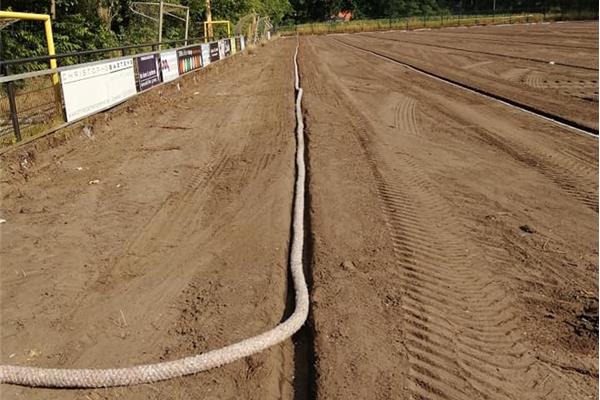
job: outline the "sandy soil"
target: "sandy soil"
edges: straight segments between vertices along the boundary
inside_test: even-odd
[[[186,79],[180,93],[174,84],[143,99],[117,117],[107,113],[93,128],[93,141],[82,135],[57,148],[36,151],[30,147],[4,157],[2,184],[2,257],[1,363],[62,367],[114,367],[172,359],[223,346],[271,328],[284,316],[287,288],[287,257],[293,176],[294,130],[292,56],[295,43],[282,39],[250,55],[233,58],[232,62]],[[289,343],[238,363],[204,374],[141,387],[98,390],[55,391],[2,386],[2,398],[53,399],[99,399],[268,398],[291,397],[293,350]]]
[[[206,373],[149,385],[101,390],[49,390],[0,385],[1,399],[295,399],[594,399],[598,392],[598,141],[438,81],[339,43],[373,46],[398,58],[410,57],[430,68],[434,47],[401,44],[361,34],[300,38],[300,66],[306,126],[308,174],[306,262],[311,292],[311,317],[305,328],[294,339],[258,355]],[[294,172],[294,103],[292,58],[296,40],[289,37],[187,77],[179,84],[157,89],[91,121],[91,140],[78,124],[68,140],[51,136],[2,155],[0,226],[0,363],[55,367],[110,367],[173,359],[226,345],[272,327],[289,312],[287,260]],[[572,47],[580,35],[597,48],[597,25],[563,24],[548,26],[455,29],[430,33],[465,36],[460,45],[474,49],[487,39],[545,41],[547,29]],[[511,62],[478,56],[472,63],[494,62],[472,68],[472,83],[523,99],[545,98],[540,106],[582,101],[589,108],[563,107],[568,116],[591,122],[589,102],[547,88],[533,89],[517,80],[499,79],[494,87],[488,68],[511,69]],[[439,71],[467,78],[463,54],[440,63]]]
[[[512,27],[453,29],[412,32],[394,32],[372,33],[342,37],[342,40],[391,55],[411,64],[485,90],[569,119],[593,128],[598,128],[598,23],[532,25],[518,28],[519,34],[514,32]],[[571,43],[576,42],[584,29],[587,35],[595,35],[595,39],[578,48],[573,48]],[[529,44],[529,34],[534,35],[542,30],[545,44]],[[570,25],[578,25],[574,34]]]
[[[340,44],[334,37],[304,38],[301,49],[311,160],[312,221],[314,236],[314,316],[318,398],[520,399],[525,398],[566,399],[593,398],[597,392],[597,309],[597,209],[598,152],[596,139],[581,136],[427,78],[399,66]],[[360,37],[344,38],[358,42]]]

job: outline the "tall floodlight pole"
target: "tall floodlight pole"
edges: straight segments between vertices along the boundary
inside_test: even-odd
[[[159,18],[158,37],[158,43],[159,41],[158,49],[161,50],[161,46],[160,43],[162,43],[162,36],[163,16],[163,0],[160,0],[159,3]]]

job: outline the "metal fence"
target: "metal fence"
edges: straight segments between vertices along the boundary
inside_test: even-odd
[[[204,37],[198,37],[185,39],[110,48],[20,59],[0,61],[0,122],[0,145],[5,146],[49,130],[62,124],[67,120],[65,113],[65,106],[60,84],[56,84],[52,77],[60,72],[91,62],[112,60],[127,57],[134,57],[146,54],[157,54],[160,50],[173,49],[180,49],[177,44],[183,44],[183,47],[205,42]],[[55,70],[39,70],[39,64],[47,65],[51,59],[55,59],[59,67]],[[14,74],[18,71],[34,71]]]

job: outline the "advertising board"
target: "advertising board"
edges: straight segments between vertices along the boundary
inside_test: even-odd
[[[210,48],[210,61],[213,62],[220,60],[220,55],[219,46],[217,42],[212,42],[209,44]]]
[[[224,39],[223,41],[224,53],[225,57],[229,56],[232,54],[231,47],[231,40],[229,39]]]
[[[159,58],[158,54],[152,54],[136,57],[137,81],[137,88],[140,92],[150,88],[160,83],[160,77]]]
[[[210,52],[210,45],[207,43],[203,43],[201,46],[202,62],[203,66],[209,65],[211,61]]]
[[[192,70],[200,68],[202,66],[201,55],[201,47],[199,46],[192,47],[183,49],[177,51],[179,69],[179,73],[183,74]]]
[[[136,85],[133,59],[129,58],[78,67],[60,72],[67,122],[81,118],[116,104],[136,94]]]
[[[240,48],[242,52],[245,48],[245,40],[244,36],[240,36]]]
[[[162,78],[162,82],[168,82],[176,79],[179,75],[178,63],[176,50],[168,50],[160,53],[160,66]]]
[[[219,54],[219,58],[222,59],[226,58],[225,57],[225,44],[223,39],[222,39],[218,41]]]

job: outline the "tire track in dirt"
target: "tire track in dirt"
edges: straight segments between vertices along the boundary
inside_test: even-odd
[[[587,166],[578,166],[569,160],[568,156],[561,154],[561,151],[555,152],[553,157],[540,146],[531,147],[524,143],[517,144],[509,138],[499,136],[485,130],[478,130],[478,134],[487,143],[503,151],[516,160],[539,171],[572,197],[594,211],[598,213],[598,195],[595,183],[596,179],[596,173],[593,165]],[[456,115],[457,117],[462,114],[457,111]],[[472,121],[464,120],[467,124]]]
[[[382,35],[364,34],[362,36],[383,40],[393,41],[402,43],[406,43],[410,45],[430,47],[444,49],[476,54],[482,54],[501,58],[505,58],[545,64],[548,64],[549,60],[543,60],[535,58],[518,56],[500,53],[473,50],[438,44],[435,44],[418,41],[412,41],[404,39],[397,39],[380,36]],[[575,64],[559,62],[555,62],[556,65],[585,70],[598,71],[597,67],[591,67]]]
[[[414,399],[444,399],[486,397],[503,398],[515,398],[516,394],[506,389],[505,382],[529,369],[535,360],[528,358],[521,338],[517,337],[516,318],[509,302],[499,283],[475,266],[482,258],[455,238],[464,237],[448,203],[436,193],[434,186],[419,171],[418,166],[401,156],[402,165],[397,173],[391,173],[384,160],[371,143],[372,129],[347,95],[338,101],[346,105],[349,127],[362,147],[373,177],[382,210],[385,216],[396,259],[397,270],[392,272],[402,278],[402,297],[391,302],[404,317],[404,341],[410,361],[409,379],[412,383],[409,389]],[[328,81],[334,81],[333,74],[328,70]],[[345,93],[340,87],[330,93]]]
[[[407,132],[413,135],[419,136],[419,129],[416,116],[417,101],[414,98],[402,95],[394,108],[394,127]]]
[[[431,66],[425,69],[415,64],[414,59],[410,62],[399,60],[396,55],[390,55],[387,51],[383,52],[363,47],[335,38],[336,41],[350,48],[356,49],[411,69],[431,78],[465,90],[489,98],[525,112],[536,115],[541,118],[572,128],[580,133],[597,136],[599,131],[594,127],[576,121],[571,117],[563,117],[560,112],[550,112],[522,101],[484,89],[480,86],[467,83],[461,79],[450,78],[448,74],[439,74],[429,69]]]
[[[376,130],[348,90],[326,62],[321,62],[319,72],[331,88],[324,88],[320,95],[332,97],[331,103],[341,104],[346,111],[341,118],[347,121],[346,129],[354,134],[367,160],[393,246],[397,269],[389,272],[400,277],[402,295],[389,298],[387,304],[395,308],[403,320],[402,336],[409,360],[410,396],[419,399],[453,399],[476,398],[511,399],[529,398],[541,395],[557,398],[576,397],[584,394],[577,388],[576,381],[534,358],[528,339],[522,335],[521,320],[502,282],[495,279],[487,265],[489,243],[480,246],[461,224],[452,204],[438,193],[437,184],[429,179],[423,166],[409,155],[400,151],[395,153],[393,167],[386,156],[390,149],[381,147],[375,135]],[[549,376],[560,378],[568,385],[556,385],[549,381]],[[497,258],[513,262],[498,250]],[[557,167],[553,164],[546,173],[554,174]],[[329,46],[325,52],[345,46]],[[382,79],[389,83],[389,77],[383,73]]]
[[[111,279],[115,280],[138,275],[138,269],[143,269],[143,264],[148,256],[157,252],[169,252],[185,237],[189,234],[189,230],[195,226],[204,206],[203,198],[210,184],[227,171],[227,167],[230,162],[226,147],[216,152],[213,160],[207,163],[205,167],[196,170],[189,181],[184,186],[184,190],[176,192],[168,196],[154,214],[132,240],[126,249],[124,258],[118,260],[111,274]]]
[[[534,70],[534,71],[529,72],[525,77],[524,82],[529,86],[536,89],[542,89],[546,86],[543,83],[543,77],[539,72]]]
[[[474,35],[482,35],[479,33],[474,33],[467,35],[456,33],[447,32],[441,33],[428,32],[426,36],[431,36],[443,38],[448,39],[447,33],[450,33],[458,39],[459,38],[464,40],[475,41],[489,42],[505,44],[509,43],[520,44],[532,45],[546,47],[557,47],[575,49],[594,50],[598,51],[598,47],[564,44],[548,42],[536,42],[517,40],[509,40],[504,37],[500,39],[477,37]]]
[[[397,260],[398,272],[404,281],[401,308],[406,320],[405,339],[411,361],[410,379],[414,382],[410,389],[414,398],[427,399],[442,399],[463,398],[475,395],[501,394],[500,398],[512,398],[499,384],[507,379],[496,370],[526,369],[532,362],[524,365],[518,362],[525,352],[516,335],[515,317],[498,283],[484,279],[469,269],[469,260],[464,248],[459,242],[450,239],[452,227],[457,221],[447,221],[451,211],[422,178],[414,175],[406,179],[406,173],[385,179],[380,172],[382,160],[373,154],[364,138],[368,130],[359,128],[359,138],[374,175],[383,211],[387,217],[390,234]],[[435,230],[430,228],[434,221],[444,221]],[[474,314],[471,321],[463,311]],[[465,387],[465,380],[469,381],[471,388]],[[490,355],[499,361],[490,362]],[[415,174],[412,166],[410,173]]]
[[[479,130],[478,133],[481,139],[488,144],[499,149],[518,161],[537,170],[547,177],[569,195],[597,213],[598,211],[598,195],[597,190],[594,190],[594,182],[597,176],[592,166],[586,166],[571,160],[567,155],[563,154],[559,151],[555,152],[553,156],[545,153],[543,149],[539,148],[533,149],[524,148],[514,144],[509,139],[505,138],[500,139],[489,131]]]

